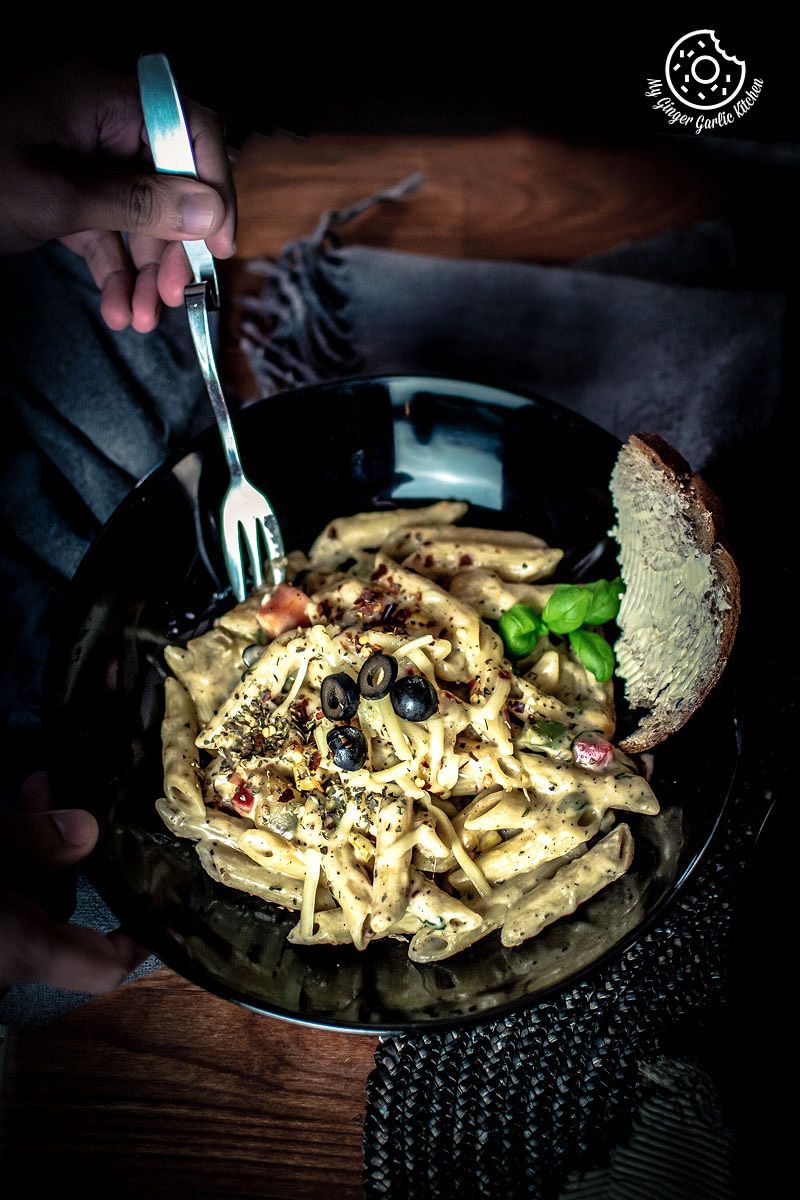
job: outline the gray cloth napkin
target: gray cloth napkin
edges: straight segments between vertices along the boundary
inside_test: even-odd
[[[297,383],[357,374],[431,373],[537,392],[591,419],[622,438],[640,429],[660,432],[699,469],[714,455],[766,425],[775,414],[781,386],[784,297],[761,289],[741,289],[742,253],[733,227],[724,220],[707,222],[690,231],[674,231],[564,268],[431,257],[339,244],[336,231],[374,204],[405,198],[421,184],[420,176],[415,176],[344,211],[325,214],[313,236],[289,244],[277,262],[252,263],[250,269],[266,278],[262,296],[243,300],[243,343],[265,395]]]
[[[208,405],[181,310],[165,310],[157,334],[146,338],[130,330],[112,333],[100,318],[98,292],[83,261],[57,243],[32,253],[0,261],[0,327],[2,331],[2,408],[5,434],[0,442],[0,584],[4,617],[0,623],[0,702],[6,769],[0,791],[0,805],[16,811],[21,780],[46,762],[42,723],[44,672],[53,625],[64,588],[96,533],[140,478],[159,463],[169,451],[208,423]],[[36,984],[14,986],[0,1001],[0,1023],[22,1028],[39,1028],[90,997]],[[73,922],[107,932],[120,924],[88,881],[80,875]],[[129,978],[137,978],[160,965],[152,955]]]

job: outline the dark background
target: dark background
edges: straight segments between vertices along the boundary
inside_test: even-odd
[[[661,76],[668,49],[676,39],[700,24],[715,29],[723,49],[746,60],[748,82],[753,75],[765,80],[764,91],[746,118],[714,135],[723,140],[744,138],[765,143],[795,140],[798,134],[797,57],[793,39],[781,22],[733,16],[728,5],[717,21],[709,10],[667,19],[592,17],[575,9],[562,21],[507,6],[471,16],[455,11],[449,29],[432,14],[394,9],[342,16],[310,7],[290,18],[271,12],[234,14],[238,33],[223,27],[221,16],[204,18],[202,29],[174,29],[160,21],[133,20],[123,34],[101,25],[55,31],[50,21],[10,57],[8,71],[44,71],[49,64],[87,55],[131,70],[139,53],[166,52],[183,89],[199,101],[224,112],[234,144],[253,128],[267,134],[279,129],[305,135],[322,132],[406,133],[487,131],[512,125],[599,139],[652,141],[665,137],[694,138],[693,134],[666,132],[662,117],[651,112],[644,93],[647,76]]]

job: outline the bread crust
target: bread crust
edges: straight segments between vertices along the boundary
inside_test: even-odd
[[[653,708],[633,732],[619,743],[627,753],[640,753],[651,749],[665,740],[685,724],[704,702],[719,680],[732,652],[741,610],[741,586],[739,573],[732,555],[721,534],[724,520],[721,502],[712,490],[673,447],[657,434],[640,433],[630,436],[627,446],[644,456],[663,477],[664,488],[680,494],[686,502],[693,540],[698,549],[710,556],[712,573],[726,604],[720,615],[720,631],[718,653],[713,667],[680,709],[660,714]]]

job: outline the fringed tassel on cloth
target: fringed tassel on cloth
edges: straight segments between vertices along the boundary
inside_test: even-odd
[[[294,386],[359,373],[359,362],[346,312],[348,297],[345,265],[336,231],[378,204],[402,200],[420,190],[425,176],[420,171],[343,209],[324,212],[313,235],[289,243],[276,261],[252,260],[247,269],[265,280],[261,295],[243,298],[238,302],[245,311],[240,342],[264,397]]]
[[[695,1062],[662,1058],[639,1068],[647,1093],[634,1116],[629,1139],[611,1151],[609,1165],[595,1168],[569,1181],[558,1200],[678,1200],[729,1200],[739,1194],[734,1173],[736,1146],[732,1130],[726,1127],[719,1096],[711,1077]]]

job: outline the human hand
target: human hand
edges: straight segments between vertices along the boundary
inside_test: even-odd
[[[180,241],[205,238],[214,257],[227,258],[235,254],[236,198],[221,125],[214,112],[184,100],[200,182],[181,177],[155,174],[147,142],[136,80],[80,61],[58,69],[49,76],[23,82],[0,99],[0,254],[30,249],[55,237],[84,258],[101,293],[101,314],[113,331],[131,326],[143,334],[157,326],[162,304],[178,307],[192,275]],[[129,234],[127,250],[121,234]]]
[[[52,811],[52,801],[44,772],[28,778],[21,789],[25,815],[0,814],[0,843],[4,852],[3,887],[0,891],[0,991],[15,983],[39,982],[72,991],[98,993],[113,990],[148,954],[119,929],[106,935],[98,931],[64,923],[74,908],[74,879],[65,876],[62,870],[89,855],[98,838],[98,824],[90,813],[77,809]]]

